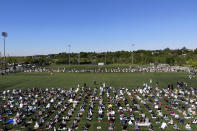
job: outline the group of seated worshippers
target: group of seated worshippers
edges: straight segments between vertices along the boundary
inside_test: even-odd
[[[197,96],[194,88],[190,87],[187,82],[177,81],[176,85],[169,84],[164,88],[159,88],[159,83],[152,80],[149,82],[135,88],[122,88],[118,89],[111,87],[106,87],[105,83],[98,88],[91,88],[86,86],[86,84],[81,88],[79,84],[76,88],[71,88],[68,90],[59,88],[43,89],[34,88],[30,89],[17,89],[0,91],[0,128],[5,129],[11,126],[11,127],[23,130],[27,128],[49,130],[65,130],[72,131],[82,129],[85,131],[89,130],[93,117],[97,117],[99,125],[96,130],[103,130],[103,125],[101,124],[107,117],[108,129],[109,131],[116,130],[117,126],[116,124],[119,123],[123,131],[127,131],[128,129],[139,130],[147,129],[151,131],[159,129],[164,130],[174,129],[177,130],[195,130],[197,123],[197,116],[196,112],[197,102]],[[82,119],[86,121],[80,129],[79,126]],[[94,105],[98,102],[98,107]]]
[[[195,122],[196,114],[197,98],[196,96],[193,88],[188,88],[188,86],[186,82],[177,81],[177,86],[175,89],[172,84],[167,86],[169,87],[160,89],[158,87],[154,88],[148,85],[147,83],[143,85],[145,87],[137,89],[138,94],[137,97],[141,102],[142,103],[147,106],[148,104],[154,106],[148,106],[147,109],[151,114],[153,120],[154,118],[157,125],[158,124],[162,130],[172,126],[175,130],[180,130],[180,126],[184,125],[185,126],[185,130],[192,130],[192,127]],[[193,122],[192,121],[191,123],[192,119],[194,119]],[[150,107],[154,107],[155,108],[150,108]]]
[[[103,102],[104,88],[105,87],[100,86],[100,93],[98,99],[98,122],[102,121],[102,120],[104,116],[104,112],[105,106]]]
[[[94,107],[96,99],[98,99],[97,96],[97,88],[94,88],[93,94],[90,96],[89,106],[87,115],[86,119],[89,121],[91,121],[92,120],[93,112]]]
[[[55,129],[62,130],[66,130],[71,129],[69,130],[77,129],[78,123],[81,116],[81,112],[77,113],[77,115],[74,120],[71,127],[68,127],[67,124],[71,119],[71,117],[74,117],[73,114],[76,110],[77,106],[84,96],[89,96],[90,89],[78,88],[71,88],[68,90],[51,88],[53,89],[39,89],[35,88],[23,90],[21,89],[17,89],[0,91],[0,102],[1,100],[0,107],[0,128],[7,129],[11,126],[6,127],[8,124],[13,125],[13,128],[22,129],[33,128],[31,129],[57,130]]]
[[[107,107],[106,114],[109,124],[108,130],[114,130],[115,124],[115,110],[113,108],[113,99],[110,94],[112,90],[112,88],[110,87],[107,89],[106,90],[107,94],[106,92],[107,104],[108,104]]]
[[[56,73],[61,72],[176,72],[183,71],[185,70],[181,70],[170,66],[171,67],[157,67],[154,66],[150,67],[122,67],[106,68],[100,68],[84,69],[86,68],[82,69],[78,69],[76,68],[68,69],[64,68],[60,69],[61,68],[55,69],[49,69],[44,67],[44,68],[37,67],[35,68],[30,68],[24,69],[24,72],[28,73],[35,72],[58,72]],[[189,78],[191,78],[190,76]]]

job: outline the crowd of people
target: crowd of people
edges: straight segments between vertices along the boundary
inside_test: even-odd
[[[160,88],[159,83],[152,80],[135,88],[122,88],[118,89],[111,87],[107,87],[104,82],[99,85],[95,82],[93,87],[90,87],[85,84],[83,86],[79,85],[75,88],[65,89],[58,88],[42,89],[33,88],[31,89],[17,89],[0,91],[0,128],[4,131],[10,129],[25,130],[23,129],[34,130],[67,130],[69,131],[82,130],[86,131],[90,129],[97,130],[121,130],[126,131],[131,129],[136,130],[173,130],[171,129],[180,130],[197,130],[197,120],[197,90],[188,86],[187,82],[177,81],[177,85],[170,84],[166,85],[166,88]]]
[[[64,69],[66,68],[60,69],[55,69],[41,68],[29,69],[25,69],[24,72],[188,72],[191,70],[183,68],[178,68],[173,66],[161,67],[157,67],[153,66],[151,67],[135,67],[119,68],[121,67],[113,68],[103,68],[87,69]]]

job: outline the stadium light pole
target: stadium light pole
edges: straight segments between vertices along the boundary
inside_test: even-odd
[[[4,39],[4,68],[6,74],[6,63],[5,50],[5,40],[8,35],[7,32],[2,32],[2,36]]]
[[[69,64],[70,66],[70,61],[71,57],[70,59],[70,53],[71,45],[70,44],[68,45],[69,51]]]
[[[132,46],[132,51],[133,49],[132,54],[132,66],[134,63],[134,48],[135,44],[130,45]]]

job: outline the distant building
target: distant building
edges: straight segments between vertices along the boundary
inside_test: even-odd
[[[157,67],[159,68],[163,68],[170,67],[170,65],[168,64],[158,64]]]
[[[98,66],[102,66],[106,64],[103,62],[100,63],[98,63]]]
[[[154,63],[150,63],[150,66],[154,66]]]

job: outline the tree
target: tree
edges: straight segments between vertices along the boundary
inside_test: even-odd
[[[166,59],[166,63],[170,65],[174,65],[175,62],[174,57],[167,57]]]
[[[24,63],[27,64],[32,64],[33,62],[33,60],[31,56],[26,57],[24,59]]]
[[[194,51],[194,54],[197,54],[197,47]]]

